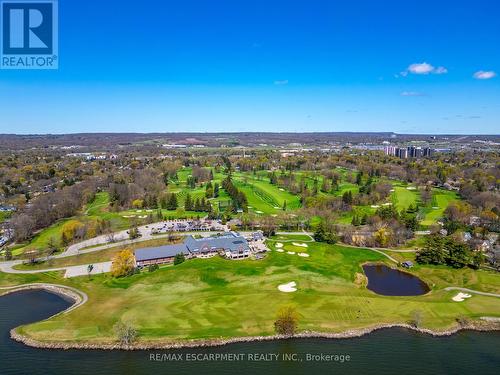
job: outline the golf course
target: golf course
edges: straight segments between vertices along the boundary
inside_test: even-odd
[[[79,225],[94,226],[100,221],[106,221],[112,231],[128,229],[132,223],[143,224],[153,221],[156,216],[160,214],[165,218],[172,219],[205,217],[207,212],[185,211],[184,204],[188,193],[193,201],[205,197],[205,185],[198,185],[192,189],[187,182],[193,171],[189,166],[179,170],[176,179],[169,182],[163,193],[176,195],[178,206],[177,210],[136,208],[118,211],[112,208],[109,192],[98,192],[79,214],[70,218],[60,220],[35,234],[29,242],[13,244],[11,250],[13,255],[23,257],[25,253],[34,250],[46,250],[51,243],[62,249],[60,241],[64,224],[71,220],[76,221]],[[432,189],[432,202],[426,205],[422,204],[419,191],[416,186],[408,185],[398,181],[384,181],[393,186],[390,198],[373,205],[353,205],[348,211],[340,212],[335,222],[341,224],[351,224],[354,215],[359,217],[374,215],[378,207],[392,203],[399,211],[404,211],[411,206],[418,207],[421,228],[426,229],[442,218],[445,210],[452,203],[461,198],[454,192],[436,188]],[[268,216],[279,217],[285,212],[291,213],[303,207],[300,196],[270,182],[269,172],[261,171],[256,174],[248,172],[234,172],[232,178],[235,186],[246,195],[248,206],[248,214],[259,217]],[[318,195],[328,197],[339,197],[344,193],[350,190],[355,197],[359,192],[358,186],[350,181],[355,173],[344,168],[337,168],[340,178],[337,191],[324,192],[318,191]],[[309,189],[316,183],[321,186],[324,177],[312,171],[294,172],[297,179],[302,179]],[[232,199],[221,186],[218,196],[208,199],[213,209],[223,211]],[[221,184],[226,175],[212,168],[213,177],[212,184]],[[314,227],[317,218],[312,217],[310,223]],[[236,217],[247,214],[238,213]]]
[[[454,327],[458,318],[477,319],[484,316],[500,317],[500,298],[478,295],[461,302],[452,301],[457,292],[443,290],[449,286],[464,287],[486,292],[500,293],[500,280],[498,274],[467,269],[456,270],[444,267],[417,266],[411,271],[428,284],[431,290],[428,294],[409,297],[389,297],[376,294],[366,289],[366,282],[361,265],[365,263],[383,263],[395,267],[385,256],[372,250],[312,242],[307,236],[293,236],[281,235],[267,241],[271,250],[263,260],[228,261],[217,256],[209,259],[193,259],[176,266],[165,266],[153,272],[144,271],[132,276],[116,279],[107,274],[64,279],[61,272],[21,275],[0,273],[0,287],[37,282],[59,284],[75,288],[87,294],[89,301],[72,311],[40,322],[19,327],[17,333],[41,342],[106,344],[117,342],[113,326],[118,322],[124,322],[137,329],[139,342],[156,342],[165,343],[197,339],[208,339],[273,335],[276,312],[284,306],[294,305],[300,316],[298,331],[337,332],[374,326],[383,323],[407,323],[416,312],[421,315],[422,327],[440,331]],[[294,282],[296,292],[284,293],[277,287]]]

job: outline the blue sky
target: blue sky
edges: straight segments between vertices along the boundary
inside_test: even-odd
[[[147,132],[191,131],[196,132],[234,131],[391,131],[403,133],[473,133],[498,134],[500,125],[500,38],[500,2],[495,0],[463,1],[315,1],[229,0],[193,1],[145,0],[136,2],[85,0],[59,0],[59,71],[0,71],[0,133]]]

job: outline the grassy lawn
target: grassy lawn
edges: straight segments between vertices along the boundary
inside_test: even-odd
[[[278,235],[271,237],[271,241],[278,241],[276,242],[283,241],[294,241],[298,242],[305,241],[311,241],[311,237],[307,235],[299,234],[288,234],[284,235]]]
[[[242,189],[246,194],[250,206],[256,211],[261,211],[265,213],[273,213],[283,207],[283,206],[286,201],[287,210],[292,210],[300,208],[301,204],[298,196],[291,193],[271,184],[267,178],[259,179],[250,174],[239,173],[234,175],[234,181],[237,187]]]
[[[310,258],[271,251],[264,260],[229,261],[219,258],[190,260],[178,266],[163,268],[153,273],[146,272],[122,279],[114,279],[107,275],[58,280],[59,282],[79,288],[89,294],[89,302],[71,313],[21,327],[20,332],[39,340],[110,342],[116,340],[112,327],[119,320],[127,321],[138,329],[140,340],[155,340],[166,341],[178,339],[212,338],[272,334],[275,314],[280,307],[290,304],[295,305],[301,316],[298,329],[332,332],[364,327],[381,323],[406,322],[414,310],[421,310],[425,327],[442,329],[454,325],[457,317],[463,315],[475,318],[482,316],[500,316],[500,299],[475,295],[462,303],[451,302],[454,292],[446,292],[441,289],[449,285],[460,285],[499,292],[500,276],[485,271],[457,270],[434,267],[415,267],[415,272],[432,285],[432,292],[424,296],[408,297],[389,297],[378,295],[354,283],[356,273],[362,272],[360,264],[367,261],[387,261],[383,256],[370,250],[315,243],[309,243],[306,250]],[[0,275],[0,285],[31,281],[54,280],[48,275]],[[298,291],[294,293],[281,293],[276,286],[291,281],[297,282]]]
[[[458,196],[455,192],[441,189],[433,189],[432,207],[425,208],[423,212],[425,214],[424,219],[421,223],[424,226],[428,226],[436,223],[442,217],[444,212],[448,205],[454,201],[460,200]]]
[[[402,186],[394,185],[394,191],[392,194],[392,202],[399,211],[407,209],[411,204],[416,205],[420,198],[419,197],[418,190],[408,190],[406,186]]]
[[[105,192],[99,192],[101,193],[96,193],[95,197],[92,203],[91,203],[87,205],[85,213],[88,215],[98,215],[109,205],[110,201],[109,193]]]
[[[0,224],[2,223],[12,215],[12,212],[8,211],[0,211]]]
[[[41,231],[31,240],[29,244],[25,244],[18,246],[13,249],[12,254],[15,256],[22,254],[28,249],[42,249],[46,248],[48,243],[51,238],[55,239],[57,243],[59,242],[61,237],[62,227],[69,219],[63,219],[56,222],[56,223]]]

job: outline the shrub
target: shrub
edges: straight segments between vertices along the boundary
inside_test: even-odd
[[[185,261],[185,257],[183,253],[178,253],[180,254],[176,254],[174,258],[174,265],[177,265],[183,263]]]
[[[298,314],[293,306],[285,306],[280,309],[277,314],[276,321],[274,322],[274,326],[276,333],[280,335],[291,336],[295,334],[298,324],[299,315]]]
[[[130,345],[136,340],[137,336],[137,332],[135,328],[131,325],[127,323],[119,322],[114,325],[114,329],[117,336],[118,341],[123,345]]]
[[[148,272],[153,272],[159,269],[159,268],[158,264],[151,264],[153,265],[149,265],[148,270]]]

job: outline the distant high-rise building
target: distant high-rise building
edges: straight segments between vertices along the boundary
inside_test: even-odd
[[[385,146],[384,151],[385,155],[394,156],[404,159],[411,158],[417,158],[428,157],[432,156],[432,149],[428,147],[421,148],[423,147],[410,146],[403,148],[392,146]]]

